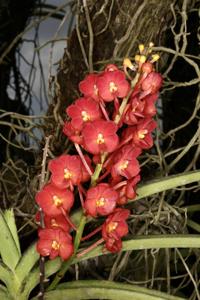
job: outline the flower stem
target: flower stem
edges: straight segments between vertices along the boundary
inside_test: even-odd
[[[120,121],[125,109],[129,99],[138,80],[140,75],[140,73],[138,72],[135,77],[132,81],[131,84],[131,88],[128,94],[123,100],[119,108],[119,111],[115,118],[114,122],[117,124],[119,124]]]
[[[93,174],[91,178],[91,186],[95,186],[99,177],[100,173],[101,173],[104,162],[107,156],[107,153],[103,153],[101,156],[101,162],[99,165],[98,163]]]
[[[77,254],[77,258],[79,258],[83,256],[92,250],[96,248],[96,247],[104,242],[104,239],[102,238],[100,239],[93,244],[87,248],[85,249],[81,252]]]
[[[100,100],[99,104],[102,112],[104,116],[107,121],[110,121],[109,117],[102,102]]]
[[[116,190],[127,184],[127,180],[125,180],[120,182],[114,186],[112,187]]]
[[[79,195],[80,200],[83,211],[85,210],[84,205],[84,201],[81,187],[79,186],[81,185],[78,185],[78,189]]]
[[[81,238],[81,241],[84,241],[88,239],[97,233],[102,229],[102,226],[100,226],[94,230],[87,235]]]
[[[109,173],[110,175],[110,169],[106,171],[102,176],[98,178],[98,182],[102,181],[102,180],[108,176]]]
[[[68,224],[69,224],[76,232],[77,228],[74,223],[73,223],[68,215],[63,208],[61,208],[63,216],[64,216]]]
[[[80,157],[82,162],[90,176],[92,176],[93,172],[91,170],[86,160],[85,159],[85,158],[80,147],[77,143],[74,143],[76,149]]]

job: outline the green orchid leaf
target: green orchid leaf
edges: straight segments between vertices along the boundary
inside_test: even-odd
[[[189,184],[195,182],[200,181],[200,171],[193,171],[185,173],[184,173],[168,176],[163,178],[159,178],[138,187],[137,192],[137,196],[135,200],[133,201],[138,200],[148,196],[171,189],[173,189],[177,187]]]
[[[4,215],[1,210],[0,215],[0,252],[2,259],[3,263],[8,266],[11,270],[14,270],[21,256],[20,251],[19,253],[18,247],[13,236],[12,232],[9,226],[8,225],[9,222],[13,231],[13,225],[11,226],[12,220],[12,216],[7,223],[6,219]],[[7,217],[8,219],[8,214]]]
[[[19,253],[21,256],[21,251],[20,246],[19,239],[17,231],[16,223],[15,222],[15,218],[14,214],[13,209],[7,209],[9,210],[5,210],[4,215],[6,222],[11,232],[17,247]]]
[[[0,299],[5,300],[3,299],[8,300],[12,300],[12,299],[6,289],[7,288],[4,288],[1,284],[0,287]]]
[[[39,259],[40,256],[36,250],[36,244],[34,243],[24,252],[16,267],[15,272],[20,282],[23,282],[26,277],[29,276],[29,273],[32,269]]]
[[[62,284],[58,285],[57,289],[49,292],[45,293],[45,300],[52,300],[56,299],[63,300],[69,299],[67,300],[93,299],[106,299],[121,300],[123,299],[130,300],[179,300],[184,299],[161,292],[133,285],[122,283],[117,283],[109,281],[91,280],[85,281],[75,281]],[[36,300],[36,298],[33,299]]]
[[[133,239],[128,241],[124,241],[122,251],[139,250],[149,249],[170,248],[191,248],[191,244],[193,248],[200,248],[200,235],[156,235],[150,236],[137,236]],[[24,291],[28,296],[31,291],[39,282],[39,268],[37,267],[31,271],[24,287]],[[60,259],[58,258],[54,260],[48,261],[45,265],[45,272],[47,278],[52,275],[56,273],[60,268],[62,263]],[[102,246],[98,246],[98,247],[88,253],[82,257],[74,259],[71,263],[72,266],[75,263],[106,254],[110,254],[110,252],[102,253]]]
[[[7,286],[12,282],[13,278],[13,272],[12,274],[11,270],[9,270],[7,266],[1,262],[0,263],[0,281],[2,282]]]
[[[7,292],[7,290],[5,286],[1,284],[0,285],[0,293],[2,291],[3,292]]]
[[[122,251],[140,250],[149,249],[153,249],[174,248],[190,248],[192,244],[192,248],[200,248],[200,235],[190,235],[192,234],[184,235],[170,234],[168,235],[159,235],[139,236],[135,236],[135,238],[127,241],[124,241]],[[92,258],[103,255],[104,254],[110,254],[110,252],[106,251],[102,252],[103,246],[97,246],[97,247],[78,259],[77,258],[72,262],[75,263]]]

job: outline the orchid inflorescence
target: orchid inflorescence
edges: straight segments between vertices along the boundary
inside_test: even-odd
[[[121,238],[129,233],[126,221],[130,214],[130,210],[123,207],[126,203],[136,197],[136,186],[140,179],[140,165],[137,158],[141,154],[143,149],[150,149],[153,144],[152,133],[157,124],[153,118],[156,113],[155,103],[158,98],[158,92],[162,84],[162,76],[155,71],[153,64],[160,57],[156,54],[151,55],[153,43],[149,43],[149,48],[139,44],[140,54],[136,55],[134,64],[129,58],[124,58],[123,71],[113,64],[109,64],[102,72],[89,74],[79,84],[79,89],[83,96],[67,107],[66,111],[68,118],[64,125],[63,132],[74,145],[77,155],[64,154],[49,161],[48,168],[51,173],[50,181],[36,194],[36,201],[43,213],[43,220],[44,226],[39,227],[39,239],[37,243],[37,250],[41,256],[49,256],[51,260],[58,256],[64,260],[68,259],[74,252],[73,242],[70,232],[77,229],[70,218],[70,211],[74,204],[75,192],[78,192],[83,212],[88,217],[96,218],[100,216],[105,219],[102,225],[93,232],[82,238],[83,242],[101,230],[102,237],[95,245],[105,242],[104,248],[113,253],[120,251],[122,247]],[[79,251],[78,256],[82,255]]]

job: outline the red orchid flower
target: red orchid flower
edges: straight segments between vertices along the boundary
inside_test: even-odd
[[[139,147],[142,149],[147,149],[151,148],[153,144],[153,140],[151,134],[152,131],[157,127],[157,123],[153,120],[150,118],[145,118],[142,122],[135,126],[131,126],[125,129],[122,135],[122,141],[124,141],[128,142],[132,141],[132,145],[135,146]]]
[[[114,158],[111,169],[111,174],[114,179],[118,177],[119,176],[123,176],[129,179],[135,176],[140,172],[140,168],[138,160],[135,158],[141,153],[141,149],[136,147],[136,148],[130,145],[124,145],[118,152],[114,157]]]
[[[90,176],[84,166],[79,156],[77,155],[62,155],[52,160],[50,160],[48,167],[52,174],[51,176],[51,180],[54,185],[62,189],[70,187],[71,190],[73,190],[73,185],[78,185],[82,182],[88,181],[90,178]],[[88,156],[87,157],[87,162],[90,167],[91,167],[91,162]]]
[[[107,153],[113,152],[116,148],[118,144],[119,140],[117,134],[116,135],[117,127],[115,123],[111,121],[99,120],[94,120],[96,121],[86,123],[83,128],[82,132],[83,140],[83,145],[85,149],[89,152],[93,154],[99,154],[103,152],[109,152]]]
[[[100,76],[98,77],[97,82],[98,89],[99,93],[99,95],[104,101],[108,102],[113,101],[116,97],[123,98],[127,95],[130,89],[130,86],[128,82],[125,78],[125,73],[119,70],[114,70],[116,71],[109,71],[105,72]]]
[[[99,107],[98,103],[91,98],[79,98],[81,99],[77,99],[74,104],[70,105],[66,110],[67,114],[71,117],[71,125],[77,130],[82,130],[82,128],[84,123],[89,121],[93,121],[97,119],[100,119],[102,115]]]
[[[119,239],[111,238],[113,237],[109,238],[105,241],[105,248],[112,253],[116,253],[121,251],[122,247],[122,242],[120,238]]]
[[[47,215],[45,215],[43,216],[44,220],[44,227],[50,229],[62,229],[64,231],[69,232],[70,228],[70,226],[66,219],[63,215],[54,216],[54,217]],[[41,214],[38,210],[35,216],[35,221],[37,224],[37,225],[41,227]]]
[[[78,144],[82,144],[82,138],[81,131],[80,131],[76,129],[72,126],[71,122],[65,122],[64,125],[63,129],[63,133],[73,142]]]
[[[123,121],[125,124],[130,125],[134,125],[139,123],[139,121],[145,117],[144,114],[145,101],[141,100],[140,100],[138,96],[136,96],[130,99],[130,103],[128,104],[128,108],[124,116]]]
[[[116,202],[119,196],[117,192],[111,187],[106,183],[101,183],[94,187],[91,187],[87,192],[86,196],[85,205],[86,213],[91,216],[96,217],[98,215],[102,215],[104,216],[109,214],[112,213],[116,206]]]
[[[37,203],[42,209],[45,214],[54,217],[52,216],[57,216],[63,214],[63,210],[68,213],[73,205],[74,201],[74,197],[72,192],[66,189],[60,189],[53,185],[54,184],[48,183],[50,184],[45,185],[43,189],[36,194],[36,201]]]
[[[83,94],[86,97],[90,97],[94,99],[94,100],[98,102],[99,100],[99,95],[98,91],[97,82],[98,75],[96,74],[90,73],[92,74],[87,75],[84,80],[79,83],[79,89]]]
[[[52,229],[61,229],[65,232],[69,232],[70,228],[70,226],[66,219],[63,215],[59,215],[54,217],[46,215],[45,214],[44,219],[45,228]]]
[[[39,239],[36,246],[38,253],[42,256],[49,256],[50,259],[54,259],[55,257],[60,256],[63,260],[67,260],[73,253],[74,252],[74,248],[72,242],[72,238],[68,233],[64,232],[60,229],[40,229],[38,233],[39,237]]]
[[[145,97],[142,100],[138,95],[130,99],[130,103],[127,106],[126,112],[123,119],[123,122],[128,125],[135,125],[142,121],[143,119],[147,117],[151,117],[155,115],[156,114],[156,110],[155,103],[158,98],[158,93],[153,93],[155,94],[150,94]]]
[[[103,238],[106,242],[106,247],[109,251],[114,253],[120,251],[122,246],[121,242],[121,238],[126,235],[127,235],[128,231],[128,226],[125,220],[129,217],[130,213],[131,212],[127,209],[118,208],[109,216],[108,216],[102,227],[102,236]]]
[[[142,82],[141,84],[141,88],[143,92],[140,94],[140,98],[144,98],[146,96],[150,94],[153,94],[157,92],[161,88],[163,80],[161,75],[159,73],[155,72],[150,72]]]
[[[148,149],[152,147],[153,145],[153,140],[151,134],[152,131],[157,127],[157,123],[153,120],[149,118],[146,118],[143,122],[137,125],[133,133],[133,138],[132,143],[137,146],[142,148],[143,149]]]
[[[136,187],[137,183],[141,180],[141,176],[139,175],[136,176],[124,182],[124,183],[120,188],[120,184],[119,183],[119,188],[117,190],[119,193],[119,197],[117,201],[117,204],[120,205],[125,205],[128,201],[129,200],[134,200],[137,195],[136,192]]]
[[[145,106],[143,111],[146,118],[147,117],[152,117],[156,114],[156,110],[155,103],[157,101],[158,97],[158,93],[154,93],[149,95],[144,98],[143,99],[144,103],[145,101]]]

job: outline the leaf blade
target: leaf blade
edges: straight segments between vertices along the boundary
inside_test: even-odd
[[[11,231],[7,223],[3,213],[2,214],[2,210],[0,213],[0,241],[1,239],[0,248],[0,252],[2,259],[2,260],[6,266],[7,265],[11,270],[14,270],[21,256],[18,250],[18,248],[14,239]]]
[[[5,209],[4,215],[6,222],[11,232],[16,245],[19,253],[21,257],[21,251],[20,246],[19,239],[17,231],[17,227],[16,226],[14,213],[13,209],[7,209],[6,211]]]
[[[24,252],[16,267],[15,272],[20,282],[22,282],[29,274],[29,273],[32,269],[39,259],[39,254],[36,250],[36,244],[34,243]]]
[[[137,286],[138,285],[132,285],[124,283],[117,283],[108,281],[92,280],[86,280],[84,281],[75,281],[62,284],[58,286],[59,289],[45,293],[45,300],[51,300],[55,299],[64,300],[67,298],[69,300],[94,299],[94,298],[103,299],[119,300],[123,299],[130,300],[178,300],[184,299],[174,296],[168,294],[154,290],[149,289]]]

